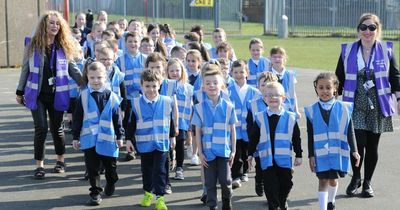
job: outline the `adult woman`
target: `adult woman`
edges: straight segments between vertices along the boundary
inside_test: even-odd
[[[340,84],[338,92],[341,96],[343,92],[343,101],[354,102],[353,120],[358,150],[361,157],[360,162],[360,167],[355,167],[355,158],[351,158],[353,174],[352,180],[347,188],[346,193],[351,196],[355,194],[361,185],[361,175],[360,171],[363,160],[365,159],[364,172],[364,181],[361,195],[364,197],[373,197],[374,193],[371,185],[371,181],[378,159],[378,146],[381,133],[393,131],[392,120],[391,116],[395,113],[394,100],[391,93],[395,93],[398,102],[400,99],[400,74],[395,60],[393,54],[393,43],[380,41],[381,29],[381,24],[379,18],[373,14],[368,13],[361,16],[357,27],[359,40],[353,43],[347,44],[343,44],[336,71]],[[399,103],[396,110],[400,111]]]
[[[34,178],[43,179],[45,175],[44,165],[45,147],[45,140],[48,128],[47,123],[47,112],[49,116],[50,131],[52,135],[57,156],[57,162],[53,172],[60,173],[65,171],[64,155],[65,151],[64,135],[61,123],[63,119],[63,113],[69,108],[68,76],[71,76],[78,84],[82,84],[81,74],[77,66],[72,60],[75,53],[79,47],[71,38],[70,29],[67,23],[62,17],[60,13],[55,11],[48,11],[41,17],[34,34],[25,50],[24,55],[20,78],[16,93],[16,99],[18,103],[24,105],[31,110],[34,123],[35,132],[34,139],[34,157],[37,167],[34,173]]]

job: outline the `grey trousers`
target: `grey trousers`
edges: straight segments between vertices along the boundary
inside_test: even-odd
[[[204,168],[205,184],[207,191],[207,206],[212,207],[217,206],[217,179],[220,184],[222,197],[222,200],[228,199],[230,200],[232,196],[232,187],[231,183],[232,183],[231,173],[228,161],[229,161],[229,158],[218,157],[211,161],[207,161],[208,168]]]

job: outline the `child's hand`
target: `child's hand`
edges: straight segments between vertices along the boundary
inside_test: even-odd
[[[356,160],[355,166],[358,167],[359,167],[360,161],[360,154],[359,156],[358,152],[353,152],[352,154],[353,156]]]
[[[249,167],[248,168],[250,172],[253,166],[253,156],[248,156],[247,160],[248,164]]]
[[[206,159],[204,155],[205,154],[201,154],[203,153],[199,151],[199,156],[200,162],[203,167],[208,168],[208,163],[207,165]]]
[[[80,142],[77,140],[73,140],[72,143],[72,147],[76,150],[78,150],[80,146]]]
[[[123,147],[123,143],[122,139],[120,140],[116,140],[117,147],[119,148]]]
[[[315,168],[316,166],[315,161],[315,157],[309,157],[309,162],[310,170],[313,172],[315,172]]]
[[[170,145],[171,149],[175,149],[176,143],[176,138],[174,137],[170,137]]]
[[[176,125],[175,131],[175,135],[178,136],[179,134],[179,129]]]
[[[233,164],[235,155],[235,152],[231,152],[229,159],[229,167],[231,168]]]
[[[294,166],[300,166],[302,163],[302,158],[296,157],[294,162]]]
[[[302,116],[301,113],[297,111],[296,113],[297,117],[297,121],[299,118],[300,120]]]
[[[132,143],[132,141],[128,140],[126,142],[126,151],[132,153],[136,152],[135,151],[134,147]]]

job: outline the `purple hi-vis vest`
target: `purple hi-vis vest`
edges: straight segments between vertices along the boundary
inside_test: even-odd
[[[382,114],[386,117],[394,115],[394,105],[391,91],[391,87],[389,81],[389,66],[390,60],[393,55],[393,42],[382,42],[376,41],[375,46],[373,51],[374,57],[374,61],[372,62],[375,79],[375,83],[377,91],[378,99],[381,108]],[[357,74],[358,70],[357,59],[357,55],[359,47],[359,43],[358,41],[351,44],[350,43],[342,44],[342,49],[341,54],[345,70],[345,78],[343,96],[343,101],[345,101],[353,103],[354,101],[355,92],[357,85]]]
[[[56,83],[55,91],[54,108],[58,111],[66,111],[69,106],[69,100],[68,75],[69,77],[68,68],[68,62],[66,58],[65,54],[62,48],[56,50],[56,72],[55,85]],[[24,94],[26,102],[26,107],[32,110],[37,110],[37,100],[39,93],[38,86],[39,88],[39,70],[41,62],[41,55],[36,48],[33,55],[29,60],[29,74],[27,82],[25,87]]]

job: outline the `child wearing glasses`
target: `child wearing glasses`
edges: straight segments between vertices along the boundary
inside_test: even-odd
[[[283,105],[285,98],[285,92],[283,86],[278,82],[271,82],[266,84],[266,93],[264,96],[268,106],[266,110],[255,115],[255,120],[250,137],[248,162],[251,167],[253,158],[252,154],[258,149],[263,176],[263,181],[266,186],[265,192],[268,202],[269,210],[282,209],[288,209],[287,199],[293,185],[292,178],[292,147],[295,153],[294,166],[300,166],[302,162],[302,154],[300,132],[296,119],[296,114],[285,109]]]

